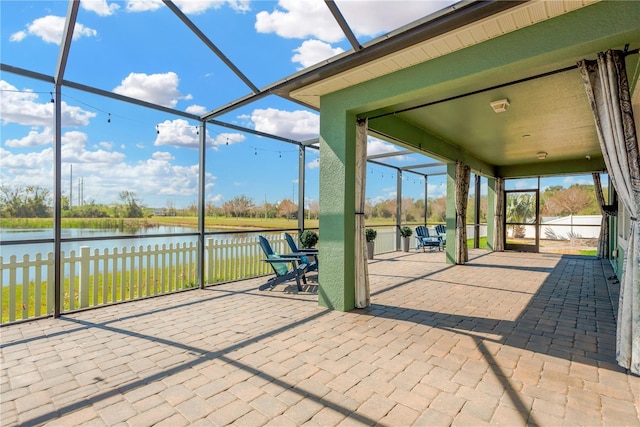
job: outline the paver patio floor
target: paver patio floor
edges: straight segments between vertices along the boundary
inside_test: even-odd
[[[358,425],[404,426],[411,425],[640,425],[640,378],[627,373],[615,364],[615,310],[617,290],[608,261],[576,256],[471,251],[471,261],[465,266],[445,265],[443,251],[380,254],[369,265],[372,307],[345,313],[319,308],[316,285],[299,294],[286,293],[284,285],[263,293],[256,289],[265,278],[245,281],[71,314],[61,317],[2,327],[1,425],[23,425],[165,425],[311,426]]]

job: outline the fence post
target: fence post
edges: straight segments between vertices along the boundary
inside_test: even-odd
[[[86,246],[82,246],[80,249],[80,263],[79,286],[79,302],[80,308],[85,308],[89,306],[89,293],[90,271],[90,247]],[[70,287],[74,285],[73,283],[70,283]]]
[[[47,314],[54,314],[56,309],[55,308],[55,285],[54,287],[55,274],[54,263],[55,261],[53,252],[47,252],[47,259],[46,263],[47,267],[46,270],[47,278],[46,282],[47,290],[46,288],[47,302]]]
[[[206,241],[206,248],[204,252],[204,269],[202,270],[206,272],[202,279],[204,284],[205,283],[209,284],[214,276],[213,273],[213,239],[209,238]]]

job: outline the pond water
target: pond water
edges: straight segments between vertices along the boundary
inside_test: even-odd
[[[75,238],[98,239],[84,241],[62,242],[61,251],[67,254],[74,250],[78,253],[81,247],[86,246],[91,247],[91,254],[97,249],[102,254],[106,248],[111,254],[116,247],[121,253],[123,248],[155,246],[159,246],[172,244],[176,246],[183,243],[197,243],[198,236],[161,236],[165,234],[196,233],[197,229],[184,227],[170,226],[160,226],[147,230],[141,229],[136,232],[135,236],[118,239],[100,239],[131,235],[131,232],[123,232],[116,230],[80,229],[72,228],[62,230],[62,239]],[[38,243],[10,244],[0,245],[0,255],[3,259],[3,263],[7,263],[10,257],[15,255],[19,261],[27,254],[33,260],[39,252],[44,259],[54,248],[54,243]],[[0,229],[0,236],[3,241],[25,241],[43,239],[52,239],[53,233],[52,229]],[[248,238],[269,233],[268,232],[223,232],[210,236],[206,236],[206,239],[225,240],[233,238]],[[9,282],[9,271],[2,270],[2,280],[5,284]],[[21,280],[22,274],[19,268],[16,272],[18,280]],[[68,271],[64,271],[65,276]]]
[[[61,250],[65,252],[78,249],[82,246],[88,246],[94,249],[128,248],[132,246],[160,245],[174,243],[193,242],[197,241],[197,236],[157,236],[165,234],[196,233],[197,229],[185,227],[171,226],[160,226],[149,229],[140,229],[135,233],[135,237],[110,240],[92,240],[77,242],[62,242]],[[12,229],[0,228],[0,239],[4,241],[23,241],[54,238],[52,229]],[[79,228],[62,229],[61,235],[63,239],[76,238],[98,239],[108,237],[128,236],[133,233],[116,230],[107,230]],[[53,243],[29,243],[27,244],[4,245],[0,246],[0,256],[7,258],[13,254],[21,258],[24,254],[47,253],[53,251]],[[211,237],[217,240],[232,238],[242,238],[253,237],[263,233],[250,232],[242,233],[221,233]]]

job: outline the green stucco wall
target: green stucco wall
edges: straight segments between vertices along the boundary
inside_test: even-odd
[[[328,308],[343,311],[352,310],[355,306],[355,279],[354,256],[355,210],[355,143],[356,119],[355,115],[347,113],[330,99],[322,99],[322,117],[320,127],[320,189],[319,193],[320,219],[319,223],[321,247],[319,258],[319,274],[321,278],[319,289],[319,304]]]
[[[456,226],[455,194],[455,164],[447,164],[447,176],[446,185],[447,189],[446,210],[446,237],[447,241],[446,250],[446,264],[455,264]]]
[[[495,215],[496,195],[495,191],[496,179],[494,178],[488,178],[487,183],[488,192],[487,193],[487,246],[488,250],[493,251],[495,250],[494,245],[495,221]]]
[[[564,64],[567,58],[581,59],[584,51],[592,54],[595,41],[604,50],[633,41],[638,32],[640,9],[635,1],[625,2],[602,2],[515,32],[397,72],[320,97],[320,229],[321,239],[319,304],[328,308],[346,311],[354,309],[355,279],[354,267],[355,191],[355,125],[357,117],[373,117],[387,108],[413,102],[442,99],[463,92],[468,87],[476,87],[479,79],[484,87],[504,83],[505,75],[511,80],[536,74],[540,62]],[[370,129],[427,152],[450,163],[447,167],[447,240],[446,261],[453,264],[455,251],[454,161],[461,160],[485,176],[509,176],[485,160],[474,158],[454,144],[427,133],[416,126],[392,117],[369,120]],[[523,172],[516,167],[509,173],[518,174]],[[488,226],[492,232],[493,220]],[[554,168],[568,166],[557,164]]]

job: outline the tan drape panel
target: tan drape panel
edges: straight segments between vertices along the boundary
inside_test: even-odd
[[[593,112],[598,136],[608,173],[620,201],[630,213],[631,219],[628,234],[628,245],[625,251],[620,286],[620,293],[617,319],[616,358],[619,365],[640,376],[640,228],[639,224],[640,212],[640,153],[635,127],[623,52],[610,50],[598,55],[597,61],[580,61],[578,65],[585,84],[585,88]]]
[[[468,261],[467,233],[466,230],[466,214],[469,190],[470,176],[470,167],[461,162],[456,162],[455,169],[455,198],[456,220],[456,229],[455,264],[463,264]]]
[[[504,242],[505,240],[504,235],[505,231],[504,210],[504,203],[505,187],[504,178],[496,178],[495,189],[495,203],[494,226],[494,236],[493,243],[494,251],[504,251]]]
[[[355,275],[355,306],[358,308],[364,308],[370,306],[370,292],[368,272],[367,253],[365,231],[365,214],[364,216],[366,189],[367,145],[367,133],[368,121],[364,119],[357,122],[355,155],[356,159],[355,194]]]
[[[603,194],[601,181],[599,173],[592,173],[596,196],[602,217],[601,226],[597,250],[597,254],[598,258],[609,259],[609,225],[608,214],[605,210],[604,207],[606,203]]]

